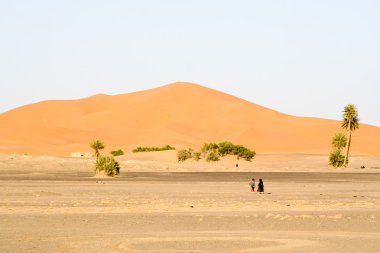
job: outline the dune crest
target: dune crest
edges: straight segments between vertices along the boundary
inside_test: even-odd
[[[101,94],[78,100],[57,100],[45,101],[20,107],[4,113],[0,115],[0,153],[20,153],[58,155],[69,156],[71,152],[83,152],[89,150],[88,143],[95,139],[102,139],[107,145],[107,150],[118,148],[129,150],[137,146],[160,146],[168,144],[178,147],[190,147],[197,148],[205,142],[217,142],[227,140],[244,145],[261,153],[304,153],[327,154],[330,149],[330,141],[334,132],[341,131],[340,122],[325,119],[290,116],[224,93],[192,83],[177,82],[149,90],[117,95],[105,95]],[[380,128],[361,124],[360,129],[353,134],[352,153],[366,155],[380,155]]]

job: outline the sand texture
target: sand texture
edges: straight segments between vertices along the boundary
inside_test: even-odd
[[[106,142],[107,151],[118,148],[130,150],[138,146],[162,146],[167,144],[177,147],[190,147],[198,149],[204,142],[214,142],[229,141],[244,145],[261,153],[298,153],[327,154],[331,148],[330,142],[334,133],[342,131],[339,121],[286,115],[227,94],[191,83],[174,83],[161,87],[139,92],[111,96],[107,95],[98,95],[78,100],[45,101],[25,106],[0,114],[0,153],[7,153],[69,156],[73,152],[89,152],[88,143],[96,138]],[[380,127],[361,124],[360,129],[353,134],[351,153],[359,155],[380,155]]]
[[[327,157],[304,155],[260,155],[251,163],[238,161],[239,167],[235,166],[236,160],[226,159],[218,163],[187,163],[179,164],[171,160],[172,152],[165,152],[160,156],[155,154],[135,155],[134,159],[118,158],[122,166],[121,175],[113,179],[94,178],[91,173],[92,158],[60,158],[45,156],[0,155],[0,252],[54,252],[59,253],[130,252],[134,253],[151,252],[187,252],[191,253],[226,252],[290,252],[294,253],[313,252],[380,252],[380,157],[353,157],[348,169],[335,170],[325,166]],[[265,194],[250,193],[248,183],[251,177],[263,178],[265,185]],[[366,164],[366,169],[360,169],[361,164]]]

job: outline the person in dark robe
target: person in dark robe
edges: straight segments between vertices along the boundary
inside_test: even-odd
[[[264,193],[264,185],[262,180],[260,177],[259,182],[257,192],[262,193]]]

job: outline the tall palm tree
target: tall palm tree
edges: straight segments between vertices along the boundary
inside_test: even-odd
[[[349,136],[347,140],[347,145],[346,154],[343,165],[346,166],[348,165],[348,159],[351,142],[351,136],[352,132],[359,128],[359,121],[357,109],[354,104],[348,104],[348,105],[344,107],[343,114],[343,120],[341,126],[349,132]]]
[[[99,140],[94,140],[96,141],[91,142],[89,146],[93,149],[94,149],[95,153],[95,156],[98,158],[100,154],[99,150],[104,149],[105,147],[104,143],[103,142]]]

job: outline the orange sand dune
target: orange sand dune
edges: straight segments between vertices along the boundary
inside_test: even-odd
[[[91,140],[98,139],[105,141],[108,150],[115,148],[129,150],[137,146],[159,146],[169,144],[178,147],[189,147],[198,148],[205,142],[217,142],[227,140],[244,145],[261,153],[277,152],[288,153],[306,153],[327,154],[330,149],[330,141],[334,132],[341,131],[340,122],[332,120],[289,116],[221,92],[190,83],[174,83],[161,87],[139,92],[111,96],[107,95],[96,95],[85,99],[75,100],[46,101],[17,108],[0,115],[0,153],[16,153],[66,155],[76,151],[89,151],[88,144]],[[352,154],[380,155],[380,128],[362,124],[359,130],[353,133]]]

